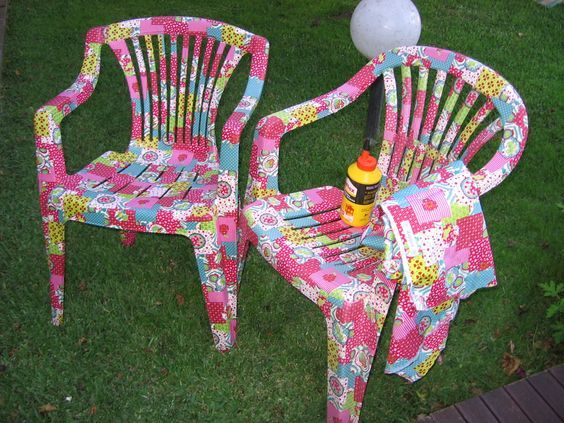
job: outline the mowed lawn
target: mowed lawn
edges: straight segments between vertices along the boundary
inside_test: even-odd
[[[357,0],[244,0],[28,1],[10,0],[0,94],[0,307],[0,421],[66,420],[141,421],[323,421],[325,417],[326,332],[323,319],[316,306],[292,288],[253,250],[244,274],[240,294],[238,349],[222,356],[213,347],[191,245],[185,238],[141,234],[134,248],[122,248],[117,232],[78,224],[67,225],[66,325],[58,329],[49,324],[48,270],[43,245],[37,192],[32,119],[35,109],[73,83],[81,65],[85,32],[91,27],[137,17],[160,15],[202,16],[229,22],[270,39],[271,57],[263,98],[242,137],[240,168],[244,187],[254,125],[262,116],[326,92],[344,82],[366,62],[351,43],[348,23]],[[469,55],[499,71],[518,89],[528,107],[530,130],[528,145],[516,170],[503,184],[483,198],[497,269],[499,287],[478,292],[461,306],[441,362],[421,381],[411,386],[396,376],[383,375],[392,318],[388,320],[366,394],[362,421],[414,421],[416,417],[511,382],[519,376],[505,374],[502,364],[505,352],[519,359],[523,370],[531,374],[564,361],[563,345],[555,345],[546,312],[550,302],[542,296],[538,283],[563,280],[562,211],[562,158],[564,54],[562,39],[563,6],[547,9],[531,0],[417,0],[423,26],[420,44],[440,46]],[[289,135],[281,147],[281,190],[288,192],[326,184],[342,186],[346,168],[361,148],[367,103],[366,95],[346,111]],[[130,106],[126,83],[112,53],[104,47],[101,78],[92,98],[63,122],[63,141],[69,169],[74,172],[105,151],[125,149],[129,140]],[[245,83],[244,66],[229,87],[221,122]]]

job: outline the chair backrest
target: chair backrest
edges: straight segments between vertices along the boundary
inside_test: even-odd
[[[87,33],[87,44],[108,44],[117,58],[125,74],[132,102],[132,132],[130,148],[133,152],[143,149],[186,149],[194,152],[199,161],[217,161],[217,146],[215,140],[215,124],[218,106],[227,83],[241,59],[248,52],[251,56],[250,75],[243,98],[223,128],[222,139],[223,144],[238,144],[240,132],[259,99],[264,81],[268,56],[268,43],[266,39],[225,23],[200,18],[184,17],[154,17],[142,19],[136,19],[94,28]]]
[[[496,134],[502,134],[499,147],[487,164],[473,174],[478,195],[484,194],[504,179],[516,165],[524,149],[528,131],[528,120],[525,105],[513,86],[489,67],[458,53],[432,47],[413,46],[394,49],[380,55],[361,68],[350,80],[330,92],[262,118],[256,128],[245,200],[246,204],[265,196],[279,193],[278,170],[280,139],[289,132],[335,113],[357,100],[378,77],[382,77],[385,85],[385,123],[378,167],[387,175],[388,184],[379,191],[379,198],[383,199],[398,189],[423,177],[437,167],[461,159],[467,164],[485,144],[490,143]],[[412,68],[417,68],[417,83],[414,91],[412,82]],[[398,91],[398,78],[402,86]],[[429,85],[434,73],[434,83]]]
[[[481,194],[487,192],[507,176],[519,160],[526,141],[528,128],[526,108],[517,92],[503,77],[485,65],[458,53],[432,47],[415,46],[398,48],[376,58],[366,66],[374,67],[374,74],[383,76],[385,93],[385,120],[379,166],[385,174],[394,178],[401,184],[412,183],[428,174],[436,168],[457,160],[468,164],[483,146],[495,139],[496,133],[501,135],[499,148],[489,162],[473,175]]]

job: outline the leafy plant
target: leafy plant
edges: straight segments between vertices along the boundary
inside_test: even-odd
[[[539,285],[542,289],[545,297],[553,298],[554,300],[547,310],[546,315],[547,319],[555,320],[555,323],[551,326],[553,330],[553,337],[556,343],[560,343],[564,341],[564,283],[556,283],[553,281],[546,283],[540,283]]]

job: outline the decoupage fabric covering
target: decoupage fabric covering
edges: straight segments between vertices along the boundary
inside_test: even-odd
[[[92,29],[87,34],[83,66],[74,84],[38,110],[35,116],[35,126],[41,210],[50,271],[52,322],[57,325],[62,322],[65,248],[64,225],[68,220],[123,230],[123,242],[129,246],[135,241],[135,232],[151,232],[189,236],[194,246],[203,291],[216,347],[220,350],[230,349],[235,341],[236,317],[236,281],[238,197],[238,148],[240,135],[260,97],[265,78],[269,47],[266,39],[222,22],[190,17],[153,17],[122,22]],[[87,100],[94,91],[100,70],[100,50],[105,43],[111,48],[125,74],[132,102],[132,129],[130,145],[126,152],[106,152],[75,174],[68,175],[65,164],[60,127],[62,119]],[[244,94],[222,129],[220,158],[215,138],[215,123],[219,102],[228,81],[239,61],[246,54],[251,55],[250,73]]]
[[[348,81],[333,91],[261,119],[255,132],[241,230],[239,274],[242,270],[248,243],[256,245],[261,255],[291,284],[320,307],[326,319],[328,334],[328,387],[327,420],[331,422],[357,421],[379,335],[396,286],[400,286],[398,314],[387,369],[414,381],[424,375],[444,346],[450,322],[456,313],[459,301],[478,287],[494,285],[493,264],[478,198],[501,182],[516,165],[524,149],[528,128],[526,108],[517,92],[504,78],[488,67],[461,54],[432,47],[414,46],[394,49],[373,59]],[[356,100],[378,76],[383,78],[385,90],[385,125],[378,163],[385,176],[378,194],[378,203],[405,188],[388,206],[387,221],[376,212],[370,233],[363,237],[364,228],[347,227],[337,215],[343,192],[335,187],[320,187],[290,194],[281,194],[278,187],[279,147],[284,134],[337,112]],[[499,147],[487,164],[471,174],[465,167],[482,147],[498,135]],[[413,244],[419,253],[412,256],[405,250],[405,233],[393,230],[389,223],[392,219],[414,225],[418,237]],[[462,186],[450,187],[463,177]],[[403,279],[403,268],[410,270]]]
[[[471,173],[461,161],[457,161],[436,171],[424,179],[400,191],[382,203],[384,228],[393,231],[401,263],[402,278],[387,361],[386,372],[400,375],[411,381],[416,381],[425,375],[436,360],[446,344],[450,323],[456,315],[460,301],[468,297],[477,289],[496,285],[493,257],[482,209],[479,201],[478,192]],[[374,231],[369,227],[367,231]]]

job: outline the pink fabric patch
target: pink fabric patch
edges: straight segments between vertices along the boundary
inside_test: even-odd
[[[50,282],[53,289],[56,290],[60,288],[60,287],[64,285],[64,276],[58,275],[52,275],[50,279]]]
[[[406,197],[413,209],[419,223],[422,224],[435,221],[439,221],[443,218],[450,217],[451,215],[450,207],[445,197],[444,192],[439,189],[430,189]]]
[[[128,185],[120,190],[120,194],[128,195],[132,195],[140,193],[140,192],[145,190],[153,184],[147,182],[141,181],[137,181]]]
[[[194,156],[194,153],[190,151],[177,149],[178,150],[173,150],[172,155],[168,162],[171,164],[178,165],[186,165],[190,164]]]
[[[461,264],[469,260],[470,252],[468,248],[457,250],[456,246],[451,246],[445,250],[444,256],[445,264],[445,270],[451,269],[453,267]]]
[[[236,242],[236,227],[235,223],[234,218],[230,217],[218,217],[218,238],[219,242]]]
[[[350,422],[350,414],[348,410],[338,411],[331,401],[329,401],[327,411],[327,422],[334,423],[341,423]]]
[[[151,20],[146,19],[144,19],[140,21],[140,35],[150,34],[165,33],[164,29],[164,25],[160,24],[154,25]]]
[[[446,50],[444,50],[432,47],[428,47],[425,49],[425,53],[430,57],[441,61],[445,61],[448,57],[450,53],[450,51]]]
[[[211,291],[207,292],[207,298],[208,302],[212,302],[225,303],[227,299],[227,291],[225,290],[223,291]]]
[[[139,197],[133,199],[126,203],[125,202],[125,206],[131,208],[146,209],[151,208],[158,202],[159,198],[157,197]]]
[[[353,279],[332,268],[322,269],[310,275],[310,280],[314,282],[319,288],[327,292],[330,292],[336,288],[342,285],[351,281]]]
[[[507,159],[502,156],[499,152],[496,152],[493,157],[486,165],[484,168],[491,172],[495,172],[501,168],[507,163]]]

